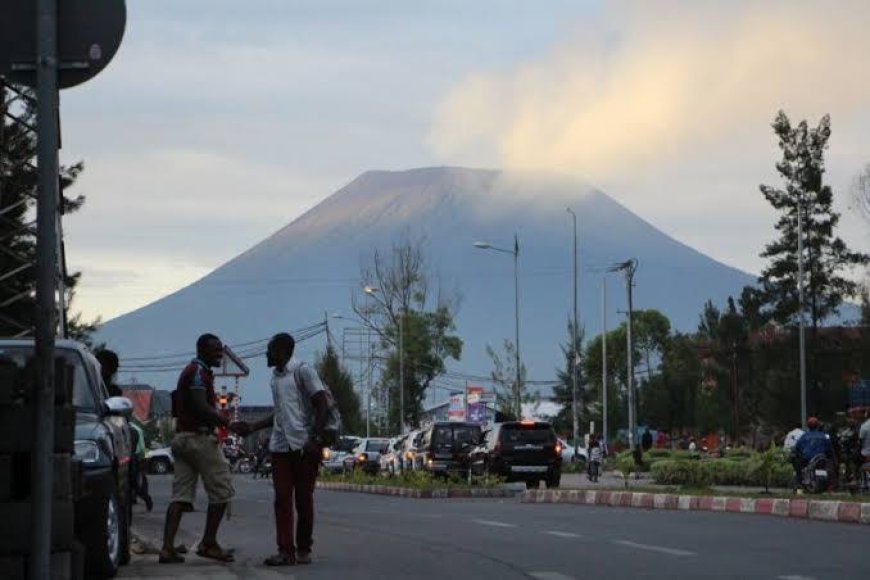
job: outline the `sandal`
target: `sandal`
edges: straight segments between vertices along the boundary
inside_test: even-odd
[[[224,550],[217,544],[210,545],[200,545],[196,552],[197,555],[201,557],[215,560],[221,562],[227,563],[236,561],[233,554]]]
[[[264,564],[267,566],[271,566],[275,567],[280,566],[292,566],[296,563],[294,558],[291,554],[279,553],[269,557],[264,560]]]
[[[161,549],[159,555],[158,562],[162,564],[172,564],[185,563],[185,558],[174,551],[169,552]]]

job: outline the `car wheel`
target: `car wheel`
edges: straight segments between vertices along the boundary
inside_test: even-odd
[[[165,459],[153,459],[150,464],[151,472],[155,474],[162,475],[168,473],[170,470],[170,466],[169,462]]]
[[[239,462],[238,471],[243,474],[248,474],[252,472],[253,467],[251,463],[247,460],[243,460]]]
[[[111,578],[115,576],[123,558],[125,529],[127,519],[124,509],[120,504],[117,489],[113,487],[101,503],[85,539],[86,559],[86,578]]]

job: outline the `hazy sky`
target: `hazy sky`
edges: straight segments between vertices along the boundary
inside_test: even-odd
[[[672,236],[724,262],[755,273],[762,267],[758,252],[772,237],[774,215],[758,191],[759,183],[778,183],[774,168],[779,153],[770,124],[780,107],[796,119],[833,115],[827,175],[844,216],[841,233],[856,249],[870,250],[869,225],[848,207],[851,181],[870,158],[870,78],[864,70],[870,49],[870,2],[670,1],[382,0],[128,0],[127,34],[115,61],[97,79],[62,94],[63,162],[86,161],[77,191],[89,197],[85,209],[65,221],[69,266],[84,271],[76,305],[87,316],[107,319],[146,304],[197,279],[274,232],[365,170],[444,165],[569,172],[593,183]]]

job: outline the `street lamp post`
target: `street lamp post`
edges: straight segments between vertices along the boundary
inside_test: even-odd
[[[515,359],[516,373],[514,391],[514,396],[516,408],[516,418],[521,420],[522,416],[520,391],[521,379],[520,359],[519,306],[518,271],[518,257],[519,251],[518,236],[515,232],[515,242],[513,250],[496,247],[487,242],[475,242],[474,246],[480,249],[486,249],[513,255],[514,259],[515,295]]]
[[[580,356],[577,337],[578,337],[578,289],[577,270],[578,266],[577,253],[577,217],[575,212],[570,207],[565,210],[572,215],[573,223],[573,326],[572,339],[573,343],[570,351],[572,354],[572,362],[571,366],[572,376],[572,410],[574,453],[576,458],[579,444],[579,430],[577,400],[578,394],[578,368]]]
[[[602,288],[602,379],[603,415],[602,420],[603,438],[606,445],[608,435],[608,383],[607,360],[607,318],[606,314],[607,304],[607,290],[606,277],[604,277]]]
[[[803,429],[806,430],[807,426],[806,360],[805,341],[805,325],[804,284],[804,262],[803,239],[803,200],[799,196],[798,203],[798,278],[799,306],[799,341],[801,404],[801,420]]]
[[[633,381],[633,353],[632,330],[633,296],[632,292],[633,284],[633,278],[637,268],[637,259],[630,259],[613,266],[607,270],[611,272],[621,271],[625,271],[628,308],[627,317],[627,377],[628,399],[629,429],[629,447],[633,451],[635,443],[636,428],[635,405],[635,397]]]

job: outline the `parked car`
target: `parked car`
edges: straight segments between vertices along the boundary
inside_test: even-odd
[[[471,458],[472,472],[477,475],[495,475],[503,477],[509,482],[524,481],[529,489],[538,487],[543,480],[549,489],[560,485],[562,458],[562,448],[551,425],[545,422],[528,421],[496,423],[484,434],[483,443],[472,451]]]
[[[75,341],[61,339],[56,341],[56,357],[73,368],[73,402],[76,412],[74,451],[82,466],[81,496],[75,502],[75,531],[77,539],[85,547],[85,578],[107,578],[117,575],[119,566],[129,562],[131,505],[129,465],[132,452],[132,440],[128,421],[133,409],[132,403],[124,397],[109,397],[100,375],[99,363],[85,346]],[[34,340],[0,339],[0,359],[5,364],[12,364],[23,370],[34,365]]]
[[[407,438],[407,434],[402,436],[390,439],[387,452],[380,455],[380,467],[381,471],[389,475],[394,475],[401,472],[403,468],[403,451],[404,443]]]
[[[456,475],[461,476],[467,474],[469,469],[469,454],[475,446],[480,443],[482,431],[480,425],[476,424],[460,422],[439,422],[434,424],[422,434],[419,451],[421,458],[422,469],[434,475],[441,476]]]
[[[385,438],[366,438],[361,440],[358,446],[354,449],[353,453],[344,459],[344,471],[360,470],[373,475],[377,475],[380,469],[380,458],[382,454],[387,453],[390,440]]]
[[[422,456],[419,451],[420,444],[424,431],[417,430],[409,433],[403,442],[401,452],[401,467],[403,471],[418,471],[423,469],[423,461]]]
[[[353,454],[354,449],[357,447],[362,439],[355,436],[343,436],[330,448],[324,449],[322,465],[323,470],[330,473],[341,473],[347,470],[345,466],[345,459]]]
[[[147,451],[145,457],[147,469],[151,474],[165,474],[174,471],[174,460],[170,447],[164,447]]]
[[[575,450],[574,446],[569,444],[566,440],[560,438],[559,441],[562,450],[561,455],[563,464],[578,462],[584,465],[588,460],[588,451],[586,448],[578,446],[576,457],[575,456]]]

